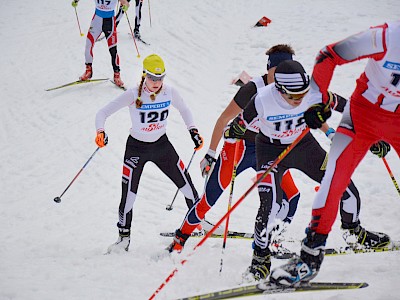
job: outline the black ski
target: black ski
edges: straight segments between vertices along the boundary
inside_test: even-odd
[[[123,86],[119,86],[112,80],[109,81],[111,82],[117,87],[125,91],[127,90],[127,88]]]
[[[254,235],[255,234],[250,233],[238,232],[232,231],[228,231],[228,235],[227,236],[228,238],[247,239],[253,239]],[[201,237],[207,234],[205,233],[207,232],[201,231],[197,232],[193,232],[191,235],[191,237]],[[175,232],[161,232],[160,235],[164,237],[173,237],[175,236]],[[213,234],[209,237],[214,238],[222,238],[225,236],[222,234]]]
[[[205,299],[209,300],[226,299],[249,296],[260,295],[287,293],[303,292],[307,291],[310,292],[334,290],[340,290],[359,289],[363,288],[368,287],[368,284],[364,282],[359,283],[339,282],[310,282],[306,284],[295,287],[288,287],[278,286],[271,283],[267,282],[265,283],[261,283],[254,285],[245,286],[229,289],[213,292],[205,294],[197,295],[185,298],[177,299],[180,300],[198,300]]]
[[[87,83],[96,82],[105,81],[109,79],[107,78],[104,78],[100,79],[94,79],[84,80],[86,81],[79,80],[65,84],[55,87],[44,90],[46,91],[50,91],[63,88],[66,87],[80,84]]]
[[[149,46],[150,44],[146,42],[140,38],[136,38],[136,40],[137,40],[144,44],[145,45]]]
[[[146,42],[140,37],[134,37],[135,40],[139,41],[145,45],[149,46],[150,44]],[[128,34],[132,37],[132,35],[133,34],[129,33]]]

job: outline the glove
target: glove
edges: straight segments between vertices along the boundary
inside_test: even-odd
[[[226,138],[234,138],[238,139],[242,138],[246,131],[247,130],[246,127],[244,120],[242,119],[238,116],[233,120],[229,126],[229,128],[225,131],[224,136]]]
[[[191,137],[195,145],[194,149],[196,150],[196,151],[201,149],[203,145],[203,139],[198,132],[199,131],[195,128],[193,128],[189,130]]]
[[[371,152],[376,155],[380,158],[384,158],[390,150],[391,149],[390,144],[389,144],[384,141],[379,141],[371,146],[370,149]]]
[[[73,0],[71,4],[75,9],[78,5],[79,0]]]
[[[215,157],[215,153],[216,154],[214,150],[209,149],[207,152],[207,153],[200,163],[200,167],[203,178],[204,177],[209,173],[216,161]]]
[[[310,107],[308,109],[304,114],[305,121],[308,126],[313,129],[316,129],[321,127],[331,115],[332,113],[329,104],[318,103],[318,104],[313,105]]]
[[[335,134],[335,130],[333,128],[329,128],[325,134],[329,140],[330,139],[332,141]]]
[[[122,8],[123,12],[125,12],[129,9],[129,5],[123,5]]]
[[[107,145],[108,143],[108,138],[107,134],[103,131],[98,131],[95,140],[96,144],[101,148]]]

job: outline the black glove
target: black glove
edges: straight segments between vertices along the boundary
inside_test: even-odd
[[[189,130],[191,137],[195,145],[195,148],[194,148],[196,151],[201,149],[203,145],[203,139],[198,132],[199,131],[195,128],[193,128]]]
[[[316,129],[321,127],[331,115],[332,113],[329,104],[318,103],[318,104],[313,105],[310,107],[308,109],[304,114],[305,121],[308,126],[313,129]]]
[[[225,131],[224,136],[226,138],[232,138],[241,139],[245,133],[247,129],[244,121],[238,116],[233,120],[229,126],[229,128]]]
[[[390,144],[389,144],[384,141],[379,141],[371,146],[370,149],[371,152],[381,158],[385,157],[387,154],[391,149]]]

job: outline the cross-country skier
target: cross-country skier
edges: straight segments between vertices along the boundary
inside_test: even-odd
[[[201,169],[203,176],[209,175],[205,193],[202,197],[200,202],[196,203],[188,212],[180,229],[176,231],[176,236],[173,242],[169,247],[169,251],[181,251],[187,239],[205,216],[231,182],[232,172],[234,161],[236,141],[239,145],[239,161],[237,167],[237,175],[249,168],[256,170],[256,160],[255,137],[258,132],[258,122],[253,122],[244,135],[237,135],[231,130],[227,130],[228,122],[237,116],[243,110],[260,88],[264,87],[274,81],[274,75],[276,67],[281,61],[290,60],[295,53],[291,46],[284,44],[278,44],[267,50],[266,55],[268,55],[267,74],[254,78],[249,82],[240,88],[232,100],[219,117],[216,123],[213,131],[209,149],[201,163]],[[282,181],[282,188],[284,192],[282,202],[280,207],[279,218],[284,222],[275,228],[274,235],[279,235],[291,221],[295,213],[300,195],[289,171],[284,174]],[[224,132],[225,141],[221,152],[217,160],[215,159],[216,149]],[[334,130],[325,125],[324,131],[331,137]],[[339,96],[336,97],[340,103],[339,107],[344,107],[346,100]],[[203,226],[207,226],[207,223],[202,222]]]
[[[92,66],[93,60],[93,48],[96,41],[102,32],[104,32],[111,57],[111,61],[114,72],[114,81],[117,86],[122,87],[125,85],[121,79],[120,74],[119,57],[117,51],[117,37],[115,12],[114,12],[117,2],[120,2],[124,10],[128,10],[129,4],[127,0],[111,0],[107,1],[95,1],[96,8],[87,35],[85,50],[85,61],[86,69],[83,75],[78,78],[83,81],[88,80],[93,77],[93,70]],[[78,4],[79,0],[73,0],[71,5],[75,8]]]
[[[312,77],[310,106],[305,114],[305,121],[310,128],[317,128],[330,117],[329,98],[327,91],[336,66],[367,58],[368,62],[363,73],[357,80],[356,87],[346,108],[329,152],[329,159],[325,176],[313,203],[312,219],[307,230],[307,236],[303,239],[300,257],[274,270],[271,275],[271,281],[284,285],[295,285],[302,281],[308,281],[314,278],[319,271],[323,260],[326,240],[336,217],[341,195],[345,190],[355,169],[364,157],[369,148],[381,157],[385,156],[390,149],[388,143],[376,143],[381,140],[388,141],[400,156],[400,20],[374,27],[335,43],[329,45],[322,49],[316,59]],[[360,238],[364,235],[365,230],[358,225],[348,233]],[[365,242],[372,248],[381,245],[380,241],[370,239],[367,233]]]
[[[167,121],[171,106],[175,107],[180,113],[185,123],[197,150],[202,147],[203,141],[194,123],[191,112],[176,89],[168,85],[163,84],[163,80],[166,74],[163,60],[157,54],[151,54],[143,60],[143,74],[139,86],[128,90],[98,111],[95,122],[97,131],[96,144],[100,147],[104,147],[108,140],[104,127],[106,119],[111,115],[121,109],[127,107],[130,113],[132,124],[126,146],[124,158],[122,178],[122,195],[119,207],[119,220],[117,224],[119,235],[117,242],[111,245],[108,250],[110,252],[117,249],[129,250],[133,205],[135,201],[139,183],[146,162],[152,162],[160,168],[162,172],[171,179],[184,195],[189,208],[198,200],[198,196],[189,174],[166,134]]]

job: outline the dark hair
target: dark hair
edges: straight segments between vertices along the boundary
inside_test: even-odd
[[[280,63],[283,61],[287,60],[291,60],[293,59],[294,51],[289,45],[285,44],[279,44],[272,47],[266,51],[266,55],[268,55],[267,70],[269,70],[274,67],[275,67]]]
[[[274,53],[288,53],[294,55],[295,55],[295,52],[291,46],[287,44],[277,44],[268,49],[265,54],[268,55],[270,55]]]

